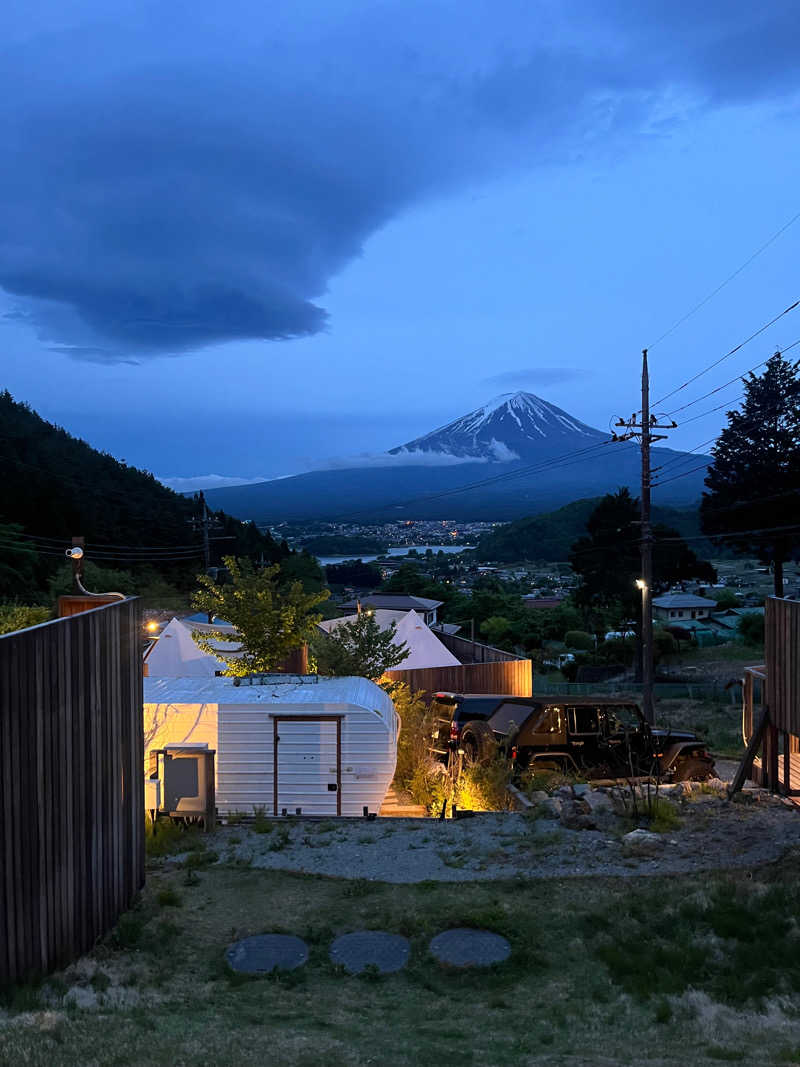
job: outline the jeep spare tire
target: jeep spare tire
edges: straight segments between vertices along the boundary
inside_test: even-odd
[[[674,782],[699,781],[705,781],[713,776],[715,769],[714,761],[710,757],[696,756],[678,757],[675,763],[672,777]]]
[[[485,721],[475,720],[466,723],[462,728],[460,736],[460,747],[463,751],[465,762],[470,763],[486,763],[496,754],[497,746],[493,732]]]

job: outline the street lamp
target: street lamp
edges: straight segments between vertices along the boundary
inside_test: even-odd
[[[645,578],[636,578],[635,583],[642,595],[641,637],[642,677],[642,710],[646,721],[651,724],[654,722],[654,706],[653,702],[654,680],[653,634],[650,590]]]

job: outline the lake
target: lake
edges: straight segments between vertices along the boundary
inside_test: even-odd
[[[415,548],[418,554],[424,555],[429,548],[435,553],[441,551],[448,554],[455,554],[475,547],[468,545],[460,545],[447,544],[443,545],[426,545],[390,547],[386,555],[391,557],[406,556],[410,548]],[[365,563],[374,561],[379,557],[375,555],[368,555],[356,556],[352,555],[324,556],[317,557],[322,566],[337,564],[346,560],[359,559]]]

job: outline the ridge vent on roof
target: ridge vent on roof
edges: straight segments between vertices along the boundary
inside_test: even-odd
[[[234,677],[232,684],[236,687],[247,685],[253,686],[262,685],[262,686],[280,684],[303,685],[314,685],[319,683],[319,675],[313,674],[307,675],[272,673],[261,673],[238,677]]]

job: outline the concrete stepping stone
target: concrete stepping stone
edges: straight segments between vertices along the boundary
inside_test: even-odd
[[[410,952],[410,942],[404,937],[380,931],[358,931],[340,936],[333,942],[329,954],[332,962],[343,966],[349,974],[360,974],[369,966],[375,967],[383,975],[401,970],[407,963]]]
[[[274,970],[289,971],[305,964],[309,957],[309,949],[304,941],[293,935],[266,934],[252,936],[233,943],[226,949],[225,958],[234,971],[247,974],[268,974]]]
[[[486,967],[507,960],[511,952],[511,946],[505,938],[489,931],[467,928],[456,928],[444,932],[434,937],[429,944],[429,951],[439,962],[452,967]]]

